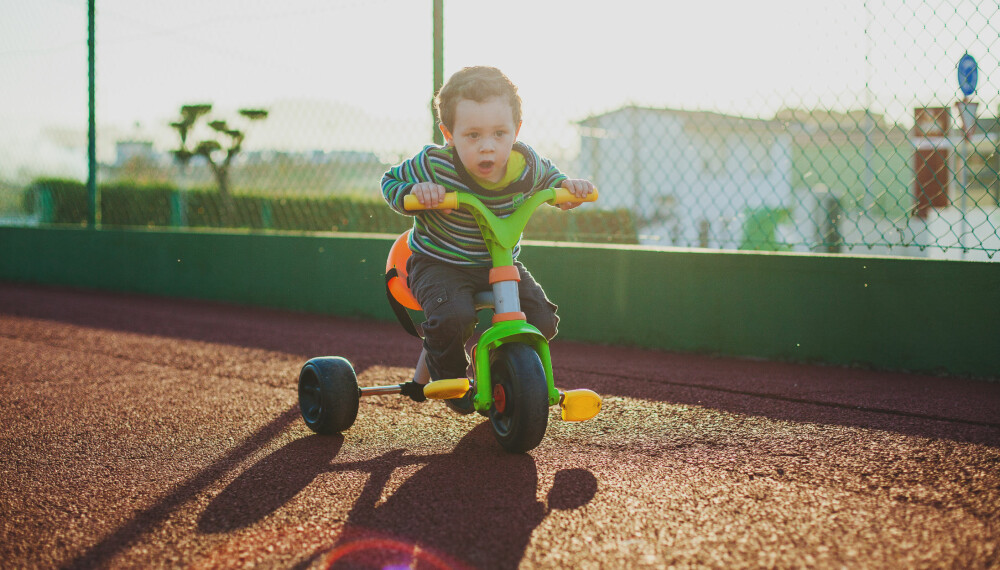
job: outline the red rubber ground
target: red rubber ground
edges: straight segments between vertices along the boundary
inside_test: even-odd
[[[420,347],[396,325],[175,300],[0,284],[0,567],[41,567],[516,568],[718,567],[980,568],[1000,566],[1000,387],[998,383],[687,355],[554,342],[556,382],[563,388],[590,387],[604,396],[604,410],[593,422],[566,424],[554,412],[544,442],[529,455],[505,455],[479,415],[455,416],[440,402],[415,403],[395,396],[363,398],[357,423],[341,437],[313,436],[298,415],[296,381],[301,364],[314,355],[342,355],[355,363],[362,386],[406,381]]]

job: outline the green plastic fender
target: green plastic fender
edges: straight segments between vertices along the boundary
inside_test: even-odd
[[[560,394],[555,387],[549,348],[547,341],[537,328],[523,320],[514,320],[495,323],[479,337],[474,358],[474,366],[476,374],[476,393],[472,402],[476,410],[484,412],[488,411],[493,402],[489,363],[489,356],[491,352],[506,343],[519,342],[532,346],[541,359],[546,378],[549,406],[559,404]]]

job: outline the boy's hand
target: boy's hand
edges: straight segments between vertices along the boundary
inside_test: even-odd
[[[447,190],[441,185],[431,182],[421,182],[414,185],[410,190],[410,194],[416,196],[419,202],[426,207],[431,208],[441,203],[444,199]],[[450,209],[439,210],[444,214],[449,214],[454,210]]]
[[[595,188],[593,184],[589,181],[584,179],[567,179],[562,182],[561,187],[568,190],[578,198],[586,198]],[[572,209],[580,205],[583,202],[566,202],[557,206],[564,210]]]

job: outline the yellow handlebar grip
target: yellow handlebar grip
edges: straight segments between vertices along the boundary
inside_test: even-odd
[[[433,209],[438,210],[459,208],[458,197],[457,192],[447,192],[442,202],[432,208],[429,208],[420,202],[418,198],[412,194],[404,196],[404,208],[407,210],[422,210]]]
[[[564,188],[556,188],[555,191],[556,192],[555,197],[552,201],[553,204],[559,204],[571,202],[595,202],[598,198],[598,191],[596,187],[594,190],[584,198],[578,198],[568,190]]]

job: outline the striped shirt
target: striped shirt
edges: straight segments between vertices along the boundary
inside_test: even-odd
[[[437,210],[409,212],[403,208],[403,199],[417,182],[433,182],[444,186],[448,192],[456,191],[475,195],[498,217],[507,217],[529,197],[540,190],[558,186],[567,178],[548,160],[540,156],[526,144],[516,141],[512,151],[525,156],[525,168],[519,177],[506,187],[493,190],[485,189],[465,170],[452,147],[428,146],[415,156],[387,171],[381,181],[383,197],[396,212],[415,217],[409,244],[411,250],[454,264],[470,266],[490,266],[491,260],[478,225],[471,213],[458,209],[446,215]],[[519,243],[512,252],[516,259],[519,250]]]

